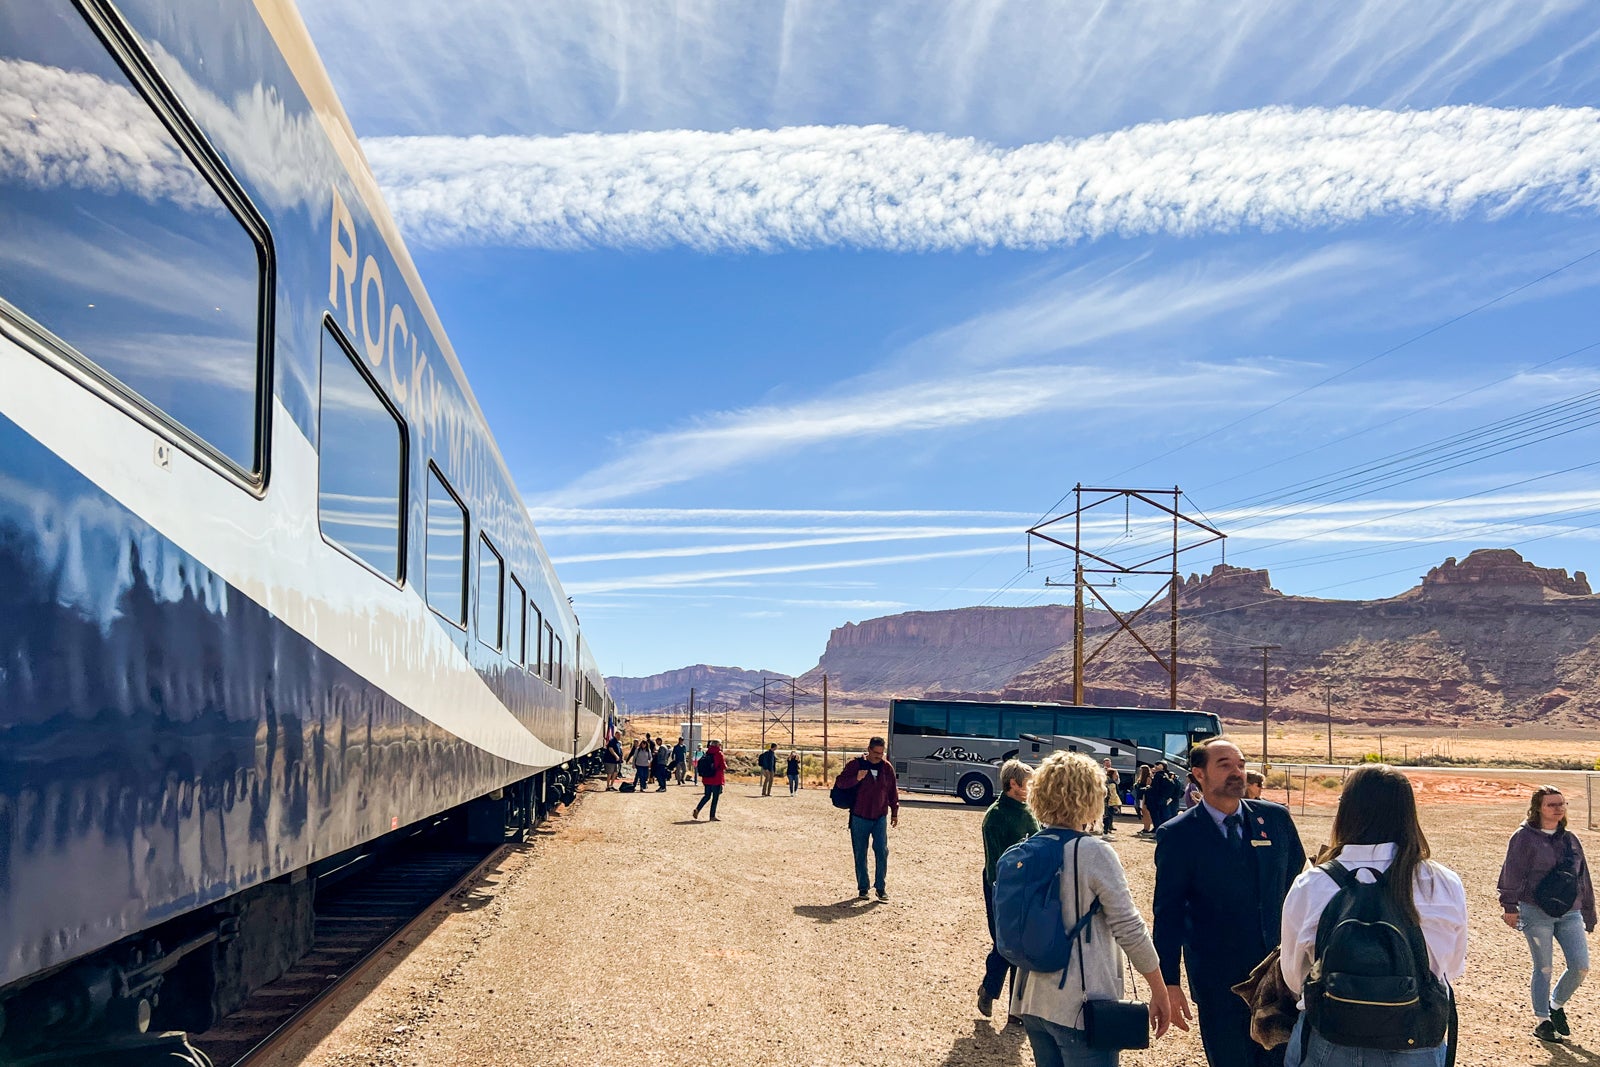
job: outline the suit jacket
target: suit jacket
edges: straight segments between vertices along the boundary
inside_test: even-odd
[[[1153,934],[1165,982],[1176,985],[1180,977],[1180,956],[1188,957],[1190,984],[1233,984],[1244,979],[1265,953],[1280,944],[1282,904],[1293,881],[1303,870],[1307,858],[1287,808],[1264,800],[1242,800],[1241,809],[1256,871],[1259,906],[1240,893],[1226,864],[1218,862],[1227,846],[1208,810],[1199,804],[1168,821],[1157,831]]]

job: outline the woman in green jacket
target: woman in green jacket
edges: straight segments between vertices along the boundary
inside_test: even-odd
[[[983,889],[991,946],[985,965],[985,974],[978,993],[978,1011],[986,1017],[991,1015],[994,999],[1000,996],[1011,968],[994,944],[994,886],[997,860],[1006,849],[1037,831],[1039,824],[1026,804],[1033,768],[1014,758],[1003,763],[1000,772],[1001,794],[987,811],[981,824],[985,858]]]

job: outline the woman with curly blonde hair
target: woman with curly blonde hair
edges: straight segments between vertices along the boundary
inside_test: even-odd
[[[1063,929],[1070,930],[1098,898],[1100,904],[1073,952],[1077,957],[1065,973],[1040,974],[1019,967],[1013,989],[1010,1013],[1022,1018],[1038,1067],[1116,1067],[1117,1051],[1089,1049],[1082,1028],[1082,1006],[1087,999],[1120,999],[1123,995],[1122,952],[1150,986],[1149,1009],[1151,1023],[1158,1038],[1165,1034],[1170,1018],[1167,990],[1159,970],[1159,960],[1148,930],[1129,893],[1125,874],[1114,848],[1098,838],[1084,833],[1103,813],[1106,780],[1102,766],[1082,754],[1056,752],[1045,758],[1031,780],[1027,803],[1044,828],[1070,832],[1072,839],[1064,852],[1061,893]]]

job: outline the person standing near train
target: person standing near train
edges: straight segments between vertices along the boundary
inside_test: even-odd
[[[797,792],[800,786],[801,762],[796,751],[790,751],[786,765],[786,777],[791,797]]]
[[[635,769],[635,779],[633,787],[636,793],[642,793],[648,785],[650,769],[653,756],[651,742],[647,734],[646,740],[636,742],[630,759]]]
[[[1534,1037],[1556,1045],[1570,1032],[1565,1007],[1588,973],[1589,959],[1586,935],[1596,927],[1596,909],[1592,882],[1581,842],[1567,827],[1567,800],[1554,786],[1541,786],[1533,792],[1525,821],[1511,837],[1497,883],[1504,923],[1525,935],[1532,958],[1531,996],[1535,1022]],[[1552,990],[1554,944],[1559,942],[1564,958],[1564,969]]]

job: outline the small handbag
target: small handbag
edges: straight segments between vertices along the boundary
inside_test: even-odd
[[[1085,1041],[1091,1049],[1104,1050],[1143,1049],[1149,1047],[1149,1008],[1146,1002],[1120,1000],[1109,998],[1089,999],[1082,952],[1077,952],[1081,982],[1085,990],[1085,999],[1081,1008]],[[1077,874],[1074,869],[1074,907],[1082,915]],[[1087,942],[1092,934],[1086,928],[1082,936]]]
[[[1579,896],[1580,886],[1576,871],[1575,852],[1571,838],[1567,836],[1563,857],[1560,863],[1543,877],[1533,890],[1534,902],[1550,917],[1559,918],[1571,911]]]

